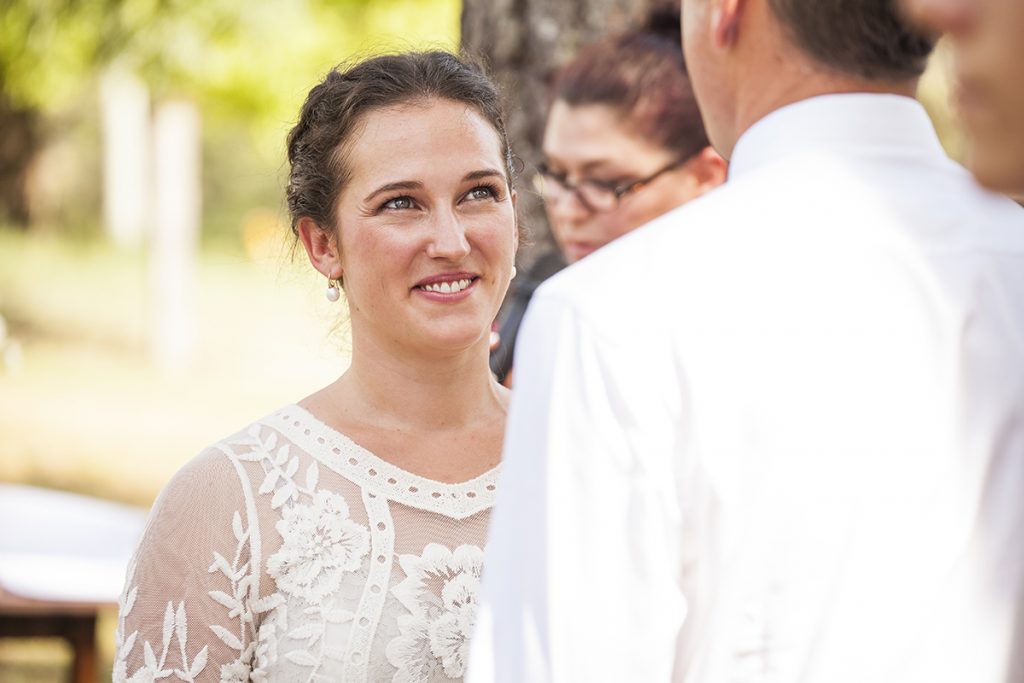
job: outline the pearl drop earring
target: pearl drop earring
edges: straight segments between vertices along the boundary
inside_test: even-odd
[[[328,275],[328,286],[325,293],[327,299],[332,302],[337,302],[340,297],[340,291],[337,284]]]
[[[514,279],[517,275],[517,269],[515,265],[513,265],[511,271],[511,278],[509,279]]]

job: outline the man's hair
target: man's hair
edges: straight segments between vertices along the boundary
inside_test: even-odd
[[[793,43],[818,62],[841,72],[874,81],[898,81],[921,76],[935,42],[934,37],[914,29],[901,15],[896,0],[769,0],[769,6],[788,32]]]

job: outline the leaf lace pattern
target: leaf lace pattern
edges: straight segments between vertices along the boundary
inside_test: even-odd
[[[125,626],[137,602],[140,586],[132,584],[136,565],[134,560],[128,571],[128,583],[131,587],[122,598],[120,604],[119,625],[116,637],[117,654],[113,671],[114,683],[152,681],[173,677],[178,680],[193,682],[205,671],[208,662],[209,646],[205,645],[190,658],[188,652],[188,623],[185,602],[167,601],[163,620],[162,637],[156,647],[148,639],[142,642],[144,666],[128,676],[128,660],[138,640],[138,629],[124,638]],[[249,541],[249,530],[243,529],[240,515],[236,512],[232,521],[232,531],[237,544],[233,557],[234,561],[230,563],[219,553],[213,552],[214,561],[209,568],[209,573],[220,573],[227,579],[231,594],[217,589],[209,591],[208,596],[228,610],[228,617],[239,622],[237,634],[215,623],[209,627],[219,640],[238,653],[234,660],[221,666],[220,681],[241,681],[260,680],[259,673],[255,677],[249,663],[255,648],[249,625],[254,620],[248,599],[249,594],[259,579],[251,572],[249,563],[239,564],[243,552]],[[173,668],[167,666],[168,658],[176,641],[178,650],[175,654],[181,667]]]
[[[212,526],[206,561],[188,575],[188,586],[156,580],[154,568],[167,565],[176,550],[187,554],[187,540],[144,539],[129,570],[120,606],[114,679],[116,683],[165,680],[200,681],[378,681],[420,682],[460,680],[464,672],[481,571],[486,517],[495,497],[497,470],[460,485],[435,482],[400,470],[327,427],[298,406],[289,406],[204,452],[183,498],[174,489],[159,501],[150,520],[175,519],[174,527],[186,527],[176,519],[195,508],[192,489],[216,476],[210,495],[224,499],[222,521],[196,512],[197,523]],[[417,526],[403,535],[403,549],[420,537],[422,553],[397,553],[392,505],[403,505],[403,521],[415,515]],[[232,485],[241,493],[230,498],[218,492]],[[224,482],[224,472],[234,470],[238,482]],[[450,529],[443,538],[428,535],[438,528]],[[214,462],[227,463],[211,476]]]

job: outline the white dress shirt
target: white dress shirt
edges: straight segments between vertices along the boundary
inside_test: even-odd
[[[852,93],[814,98],[780,109],[755,124],[737,143],[727,185],[626,236],[550,280],[535,296],[516,349],[516,385],[509,419],[504,468],[484,566],[483,595],[467,680],[513,682],[684,681],[688,683],[1004,683],[1024,677],[1024,210],[1008,200],[986,193],[944,155],[923,108],[910,98]]]

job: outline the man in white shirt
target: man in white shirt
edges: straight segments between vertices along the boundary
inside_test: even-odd
[[[908,12],[924,25],[948,35],[954,47],[957,77],[958,107],[969,134],[970,147],[968,165],[979,180],[989,187],[1024,200],[1024,3],[1020,0],[902,0]]]
[[[979,189],[964,170],[946,158],[924,111],[912,96],[931,45],[902,26],[889,0],[683,0],[684,48],[712,142],[732,163],[725,187],[664,216],[551,279],[536,295],[517,345],[517,376],[468,681],[627,681],[859,683],[1000,683],[1022,680],[1024,617],[1024,214],[1014,203]]]

